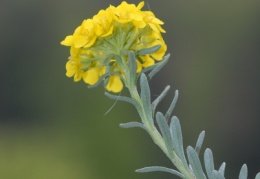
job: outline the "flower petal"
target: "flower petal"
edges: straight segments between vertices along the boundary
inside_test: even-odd
[[[137,5],[137,7],[140,11],[144,6],[144,1],[143,1],[141,2]]]
[[[142,71],[142,65],[137,59],[136,64],[137,62],[137,67],[136,72],[139,73]]]
[[[96,67],[92,67],[94,68],[91,68],[83,74],[83,79],[85,83],[92,85],[96,84],[99,79],[99,69]]]
[[[155,64],[153,63],[155,63],[153,58],[151,57],[149,56],[151,55],[146,55],[142,57],[143,61],[144,61],[143,66],[145,68],[149,67],[153,65]]]
[[[72,46],[73,42],[73,36],[71,35],[67,36],[66,37],[61,43],[61,45],[68,46]]]
[[[106,86],[106,89],[109,91],[116,93],[120,92],[123,88],[123,84],[120,78],[121,77],[117,75],[114,75],[110,76],[110,77]]]

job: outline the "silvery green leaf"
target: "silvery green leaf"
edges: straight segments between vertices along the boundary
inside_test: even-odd
[[[138,110],[139,106],[138,103],[131,98],[123,96],[119,96],[111,94],[107,92],[105,92],[105,96],[106,96],[111,99],[118,101],[121,101],[129,103],[136,107]]]
[[[198,155],[199,155],[201,147],[202,147],[204,141],[205,135],[205,131],[202,131],[199,135],[199,136],[196,143],[195,149]]]
[[[168,84],[163,91],[161,93],[152,103],[153,112],[155,112],[156,108],[161,101],[162,101],[169,91],[170,90],[170,86]]]
[[[209,178],[213,177],[212,176],[212,173],[214,169],[214,162],[213,155],[211,149],[207,148],[204,153],[204,161],[206,172]]]
[[[247,179],[248,175],[248,171],[247,166],[245,163],[241,168],[239,175],[239,179]]]
[[[147,67],[142,70],[143,73],[146,73],[153,70],[153,69],[157,67],[160,62],[159,63],[155,63],[154,65]]]
[[[138,51],[137,50],[137,55],[144,55],[151,54],[157,51],[161,48],[161,45],[157,45],[149,48],[142,49]]]
[[[215,170],[212,171],[212,176],[208,178],[211,179],[225,179],[224,176],[221,176],[223,175],[219,172]]]
[[[166,113],[165,112],[165,117],[167,121],[169,120],[176,105],[178,99],[179,93],[177,89],[175,92],[175,93],[174,97]]]
[[[163,59],[161,62],[157,63],[156,67],[152,69],[148,75],[149,79],[151,79],[164,67],[167,63],[170,57],[170,54],[167,54]]]
[[[189,162],[191,166],[195,176],[196,176],[197,179],[204,179],[205,177],[205,175],[202,168],[199,158],[195,150],[190,146],[188,146],[187,149],[187,153]]]
[[[175,151],[178,156],[186,166],[188,166],[184,152],[183,145],[183,140],[181,126],[179,120],[176,116],[173,116],[171,120],[170,127],[170,131],[172,138],[173,142],[173,146]]]
[[[142,73],[140,79],[141,94],[141,98],[143,102],[145,111],[148,116],[149,120],[152,122],[153,122],[152,113],[151,97],[149,84],[146,76],[144,73]]]
[[[131,80],[132,85],[134,85],[136,81],[136,68],[137,70],[136,60],[135,53],[131,51],[128,53],[128,56],[129,66],[130,72],[129,77]]]
[[[115,58],[116,61],[122,69],[123,68],[125,67],[125,64],[122,58],[118,55],[113,54],[113,56],[111,57]]]
[[[156,121],[162,134],[163,138],[164,138],[167,149],[171,154],[173,147],[173,140],[172,140],[170,132],[169,127],[165,119],[165,118],[161,112],[157,112],[156,115]]]
[[[179,172],[173,169],[168,168],[164,167],[156,166],[150,166],[152,167],[147,167],[140,169],[136,170],[136,172],[140,173],[155,172],[165,172],[173,174],[178,176],[182,178],[184,178],[183,174],[182,174]]]
[[[104,62],[103,62],[105,66],[109,66],[108,65],[111,60],[111,57],[112,59],[114,55],[112,54],[108,55],[104,60]]]
[[[222,176],[225,176],[225,172],[226,164],[227,163],[223,162],[220,167],[218,171],[220,171],[218,172],[222,174]]]
[[[126,123],[121,123],[119,126],[122,128],[137,128],[135,127],[145,129],[143,124],[139,122],[130,122]]]
[[[258,173],[257,174],[255,178],[256,179],[260,179],[260,172]]]

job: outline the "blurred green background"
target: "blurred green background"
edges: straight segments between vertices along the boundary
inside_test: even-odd
[[[114,102],[103,96],[104,89],[100,88],[90,90],[82,83],[76,83],[65,77],[65,63],[69,52],[67,48],[60,46],[59,42],[67,35],[73,32],[74,28],[85,18],[91,17],[99,10],[111,4],[117,5],[121,1],[73,0],[0,0],[0,84],[0,179],[105,179],[112,178],[137,179],[176,178],[167,174],[134,174],[135,169],[150,165],[158,165],[171,166],[168,160],[143,131],[137,129],[125,130],[118,128],[119,123],[139,118],[134,109],[126,104],[118,103],[108,115],[103,115]],[[223,161],[227,161],[227,177],[232,178],[237,178],[239,168],[244,163],[248,163],[251,179],[260,169],[260,112],[259,108],[260,104],[260,22],[260,2],[256,0],[214,0],[210,1],[202,0],[188,1],[170,0],[156,1],[148,0],[145,9],[151,8],[166,23],[165,27],[167,31],[165,36],[170,52],[174,55],[166,68],[152,81],[153,97],[156,97],[166,84],[170,84],[180,90],[180,98],[175,113],[181,120],[186,145],[195,143],[195,139],[200,131],[205,129],[207,133],[205,144],[212,148],[218,165]],[[166,99],[165,103],[159,108],[164,111],[171,99]],[[128,1],[135,3],[140,1]]]

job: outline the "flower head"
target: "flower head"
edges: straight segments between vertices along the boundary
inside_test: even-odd
[[[116,93],[122,91],[125,81],[126,66],[121,66],[128,63],[127,52],[131,51],[135,53],[136,69],[136,73],[138,74],[145,68],[152,66],[158,61],[162,60],[167,48],[161,34],[166,31],[160,26],[164,23],[159,19],[150,11],[143,11],[144,2],[139,3],[137,6],[124,1],[117,7],[111,5],[107,9],[99,11],[93,18],[84,20],[79,27],[77,27],[73,34],[66,37],[60,44],[70,47],[70,56],[66,65],[66,77],[74,77],[74,81],[78,81],[82,80],[89,85],[95,85],[101,80],[105,81],[106,90]],[[151,48],[159,45],[158,49],[149,53],[137,53],[145,49]],[[119,56],[122,60],[120,63],[115,56]]]

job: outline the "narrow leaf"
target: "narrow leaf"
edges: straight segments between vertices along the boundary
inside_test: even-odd
[[[169,127],[165,119],[165,118],[161,112],[157,112],[156,115],[156,121],[158,125],[164,139],[167,149],[169,152],[170,153],[172,152],[173,148],[173,140],[172,140],[170,132]]]
[[[139,106],[138,103],[131,98],[123,96],[119,96],[111,94],[107,92],[105,92],[105,96],[107,96],[109,98],[118,101],[116,100],[129,103],[136,107],[138,110]]]
[[[144,106],[145,112],[151,122],[153,122],[152,113],[151,97],[149,84],[146,76],[144,73],[142,73],[140,79],[141,94],[141,98],[143,102]]]
[[[169,120],[176,105],[178,99],[179,93],[177,89],[175,92],[175,93],[174,97],[165,115],[166,120]]]
[[[222,174],[222,176],[225,176],[225,172],[226,164],[227,163],[223,162],[220,167],[218,171],[220,171],[218,172]]]
[[[113,56],[112,56],[117,62],[121,68],[125,67],[125,64],[122,58],[118,55],[113,54]]]
[[[196,143],[195,149],[198,155],[199,155],[201,147],[202,147],[204,141],[205,135],[205,131],[202,131],[199,135],[199,136]]]
[[[170,57],[170,54],[167,54],[163,59],[161,62],[157,63],[156,67],[152,69],[150,73],[148,75],[149,79],[151,79],[164,67],[167,63]]]
[[[126,123],[121,123],[119,126],[122,128],[137,128],[135,127],[145,129],[143,124],[139,122],[130,122]]]
[[[219,172],[215,170],[213,170],[212,173],[212,177],[210,178],[208,179],[212,179],[211,178],[214,179],[225,179],[225,177]]]
[[[213,155],[211,149],[207,148],[204,153],[204,161],[206,172],[209,178],[213,177],[212,176],[212,173],[214,169],[214,162]]]
[[[109,55],[104,59],[103,63],[105,66],[109,66],[108,65],[111,60],[111,58],[115,57],[113,56],[115,55],[111,54]]]
[[[179,120],[176,116],[173,116],[171,120],[170,127],[170,132],[172,137],[173,143],[173,147],[175,151],[178,156],[183,162],[186,166],[188,166],[184,152],[183,146],[183,142],[182,131],[181,126]]]
[[[132,85],[134,85],[136,81],[136,68],[137,68],[136,64],[136,60],[135,53],[131,51],[128,53],[129,68],[130,70],[129,77],[131,80]]]
[[[168,84],[163,91],[161,93],[152,103],[153,112],[155,112],[156,108],[161,101],[162,101],[169,91],[170,90],[170,86]]]
[[[158,45],[148,48],[143,49],[138,51],[137,54],[138,55],[144,55],[151,54],[157,51],[161,48],[161,45]]]
[[[260,179],[260,172],[258,173],[257,174],[255,178],[256,179]]]
[[[248,171],[247,166],[245,163],[241,168],[239,176],[239,179],[247,179],[248,175]]]
[[[161,62],[157,63],[154,64],[154,65],[147,67],[142,70],[143,73],[146,73],[151,71],[155,68],[160,65]]]
[[[205,136],[205,131],[202,131],[199,135],[199,136],[196,143],[195,149],[198,155],[200,154],[200,150],[203,144]]]
[[[202,168],[199,158],[195,150],[190,146],[188,146],[187,149],[187,153],[189,161],[189,163],[190,163],[195,176],[196,176],[197,179],[204,179],[205,177],[205,175]]]
[[[165,172],[173,174],[178,176],[182,178],[184,178],[184,175],[177,171],[176,170],[164,167],[156,166],[150,166],[152,167],[147,167],[140,169],[136,170],[136,172],[141,173],[156,172]]]

